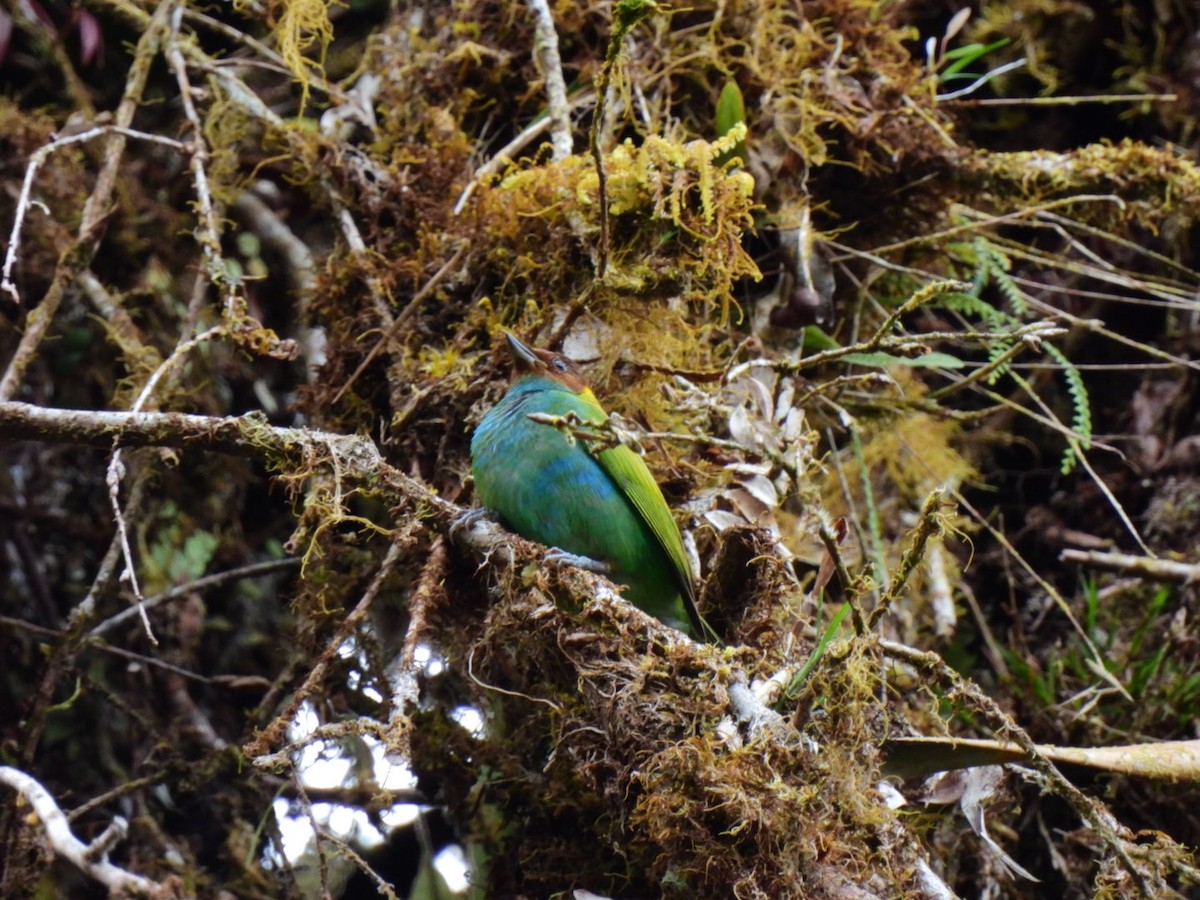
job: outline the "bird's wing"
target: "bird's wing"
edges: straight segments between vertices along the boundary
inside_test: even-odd
[[[646,524],[669,561],[689,619],[697,635],[704,637],[714,636],[712,629],[700,616],[695,604],[695,590],[690,561],[683,544],[679,529],[657,483],[641,457],[627,446],[617,445],[591,454],[609,476]],[[585,422],[604,423],[608,416],[589,390],[571,397],[570,405]]]
[[[695,605],[695,592],[690,563],[678,529],[659,487],[640,456],[626,446],[620,445],[596,453],[597,461],[622,492],[648,527],[671,564],[689,617],[697,634],[703,636],[709,632],[709,628],[700,617]]]
[[[693,593],[690,564],[677,527],[659,487],[640,456],[626,446],[618,445],[597,453],[597,460],[627,498],[650,529],[661,547],[672,563],[681,589],[690,595]]]

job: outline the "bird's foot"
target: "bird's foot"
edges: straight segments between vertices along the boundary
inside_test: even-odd
[[[482,508],[472,508],[450,523],[448,533],[452,540],[457,540],[460,534],[465,531],[470,531],[479,521],[495,521],[489,510]]]
[[[588,557],[571,553],[552,547],[545,555],[545,561],[563,565],[569,565],[606,576],[611,575],[612,569],[608,563]]]
[[[469,510],[450,523],[448,531],[449,538],[459,546],[482,557],[481,566],[489,562],[498,562],[502,565],[510,565],[512,561],[511,535],[503,527],[491,511],[483,508],[477,508]]]
[[[505,537],[506,533],[491,511],[483,508],[469,509],[449,525],[448,534],[451,540],[458,545],[477,552],[489,553]]]

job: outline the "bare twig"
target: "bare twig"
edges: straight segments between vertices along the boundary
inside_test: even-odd
[[[393,889],[391,884],[377,872],[365,858],[361,855],[345,840],[327,828],[318,825],[313,821],[317,845],[324,841],[332,844],[337,848],[338,852],[352,862],[366,875],[373,881],[377,895],[381,895],[389,900],[398,900],[398,896]],[[436,896],[438,892],[435,888],[430,890]],[[305,794],[311,793],[311,789],[305,789]]]
[[[52,795],[35,778],[18,769],[4,766],[0,768],[0,782],[20,792],[33,809],[43,826],[48,842],[56,853],[69,861],[88,876],[105,885],[114,893],[127,892],[150,897],[167,895],[165,889],[157,883],[112,864],[108,859],[108,852],[126,833],[129,824],[121,817],[115,816],[110,827],[90,844],[85,844],[72,833],[69,822]]]
[[[987,379],[1009,363],[1017,355],[1030,347],[1037,347],[1037,340],[1040,336],[1027,336],[1023,339],[1015,342],[1005,351],[973,371],[965,377],[942,387],[929,392],[928,397],[937,400],[942,399],[970,385]]]
[[[128,538],[128,528],[120,503],[120,485],[125,473],[119,436],[114,439],[113,450],[106,472],[108,495],[117,528],[117,536],[125,562],[125,567],[122,577],[128,581],[133,592],[146,635],[152,644],[157,645],[157,640],[154,635],[143,605],[144,600],[137,580],[136,567]],[[190,340],[182,342],[171,355],[162,362],[147,381],[132,407],[131,412],[138,413],[146,405],[159,381],[192,349],[207,340],[223,332],[223,326],[217,326]]]
[[[1165,94],[1143,93],[1145,94],[1083,95],[1068,95],[1025,98],[1013,97],[992,98],[961,100],[940,97],[938,101],[959,107],[1018,106],[1074,106],[1097,103],[1105,104],[1155,102],[1160,103],[1174,103],[1178,101],[1178,95],[1173,93]]]
[[[12,274],[18,255],[24,223],[29,210],[38,201],[32,200],[32,190],[38,172],[52,153],[67,146],[88,141],[111,134],[162,144],[181,151],[186,148],[181,142],[168,138],[114,125],[98,125],[83,131],[57,138],[35,151],[29,158],[15,211],[3,268],[3,273],[0,277],[0,289],[10,295],[14,302],[20,303],[20,295],[12,279]]]
[[[200,681],[204,683],[211,683],[212,679],[155,658],[116,647],[104,645],[98,648],[104,652],[147,665],[169,671],[184,678]],[[46,627],[8,616],[0,615],[0,625],[22,630],[47,638],[63,638],[67,636],[65,631]]]
[[[1064,549],[1058,557],[1065,562],[1076,563],[1106,571],[1119,572],[1155,581],[1189,584],[1200,581],[1200,563],[1190,563],[1110,552]]]
[[[191,129],[191,139],[189,143],[189,164],[196,194],[198,223],[197,236],[207,265],[208,277],[225,295],[224,306],[228,316],[234,309],[233,296],[234,290],[224,264],[220,241],[221,229],[208,182],[207,167],[209,156],[202,125],[192,97],[192,89],[180,44],[179,30],[184,9],[180,6],[173,9],[170,20],[170,29],[165,41],[165,56],[175,76],[185,117]]]
[[[216,588],[233,581],[264,576],[297,568],[301,562],[293,557],[252,564],[202,577],[172,588],[160,594],[145,599],[142,606],[147,611],[197,593]],[[130,607],[98,624],[89,631],[87,636],[91,638],[100,637],[119,627],[138,613],[137,607]]]
[[[558,45],[558,39],[552,14],[547,0],[528,0],[535,14],[535,59],[542,73],[546,89],[554,162],[561,161],[571,155],[573,148],[571,132],[570,108]]]
[[[394,318],[387,330],[338,391],[331,402],[336,404],[383,348],[393,339],[400,328],[416,310],[456,268],[470,246],[470,241],[462,241],[450,259],[431,277]]]

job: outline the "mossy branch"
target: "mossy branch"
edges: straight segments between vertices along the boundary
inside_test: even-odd
[[[896,601],[908,579],[924,557],[927,544],[931,537],[941,532],[943,527],[941,507],[945,498],[945,492],[939,489],[930,492],[923,503],[916,526],[913,530],[911,543],[904,553],[875,609],[872,610],[867,620],[867,629],[873,629]]]

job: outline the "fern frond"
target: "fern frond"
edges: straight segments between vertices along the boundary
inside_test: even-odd
[[[1072,428],[1078,437],[1076,441],[1070,441],[1062,459],[1061,470],[1064,474],[1069,474],[1078,461],[1078,455],[1089,447],[1092,434],[1092,420],[1090,408],[1090,397],[1080,371],[1056,346],[1044,343],[1043,348],[1048,356],[1061,365],[1073,406]]]

